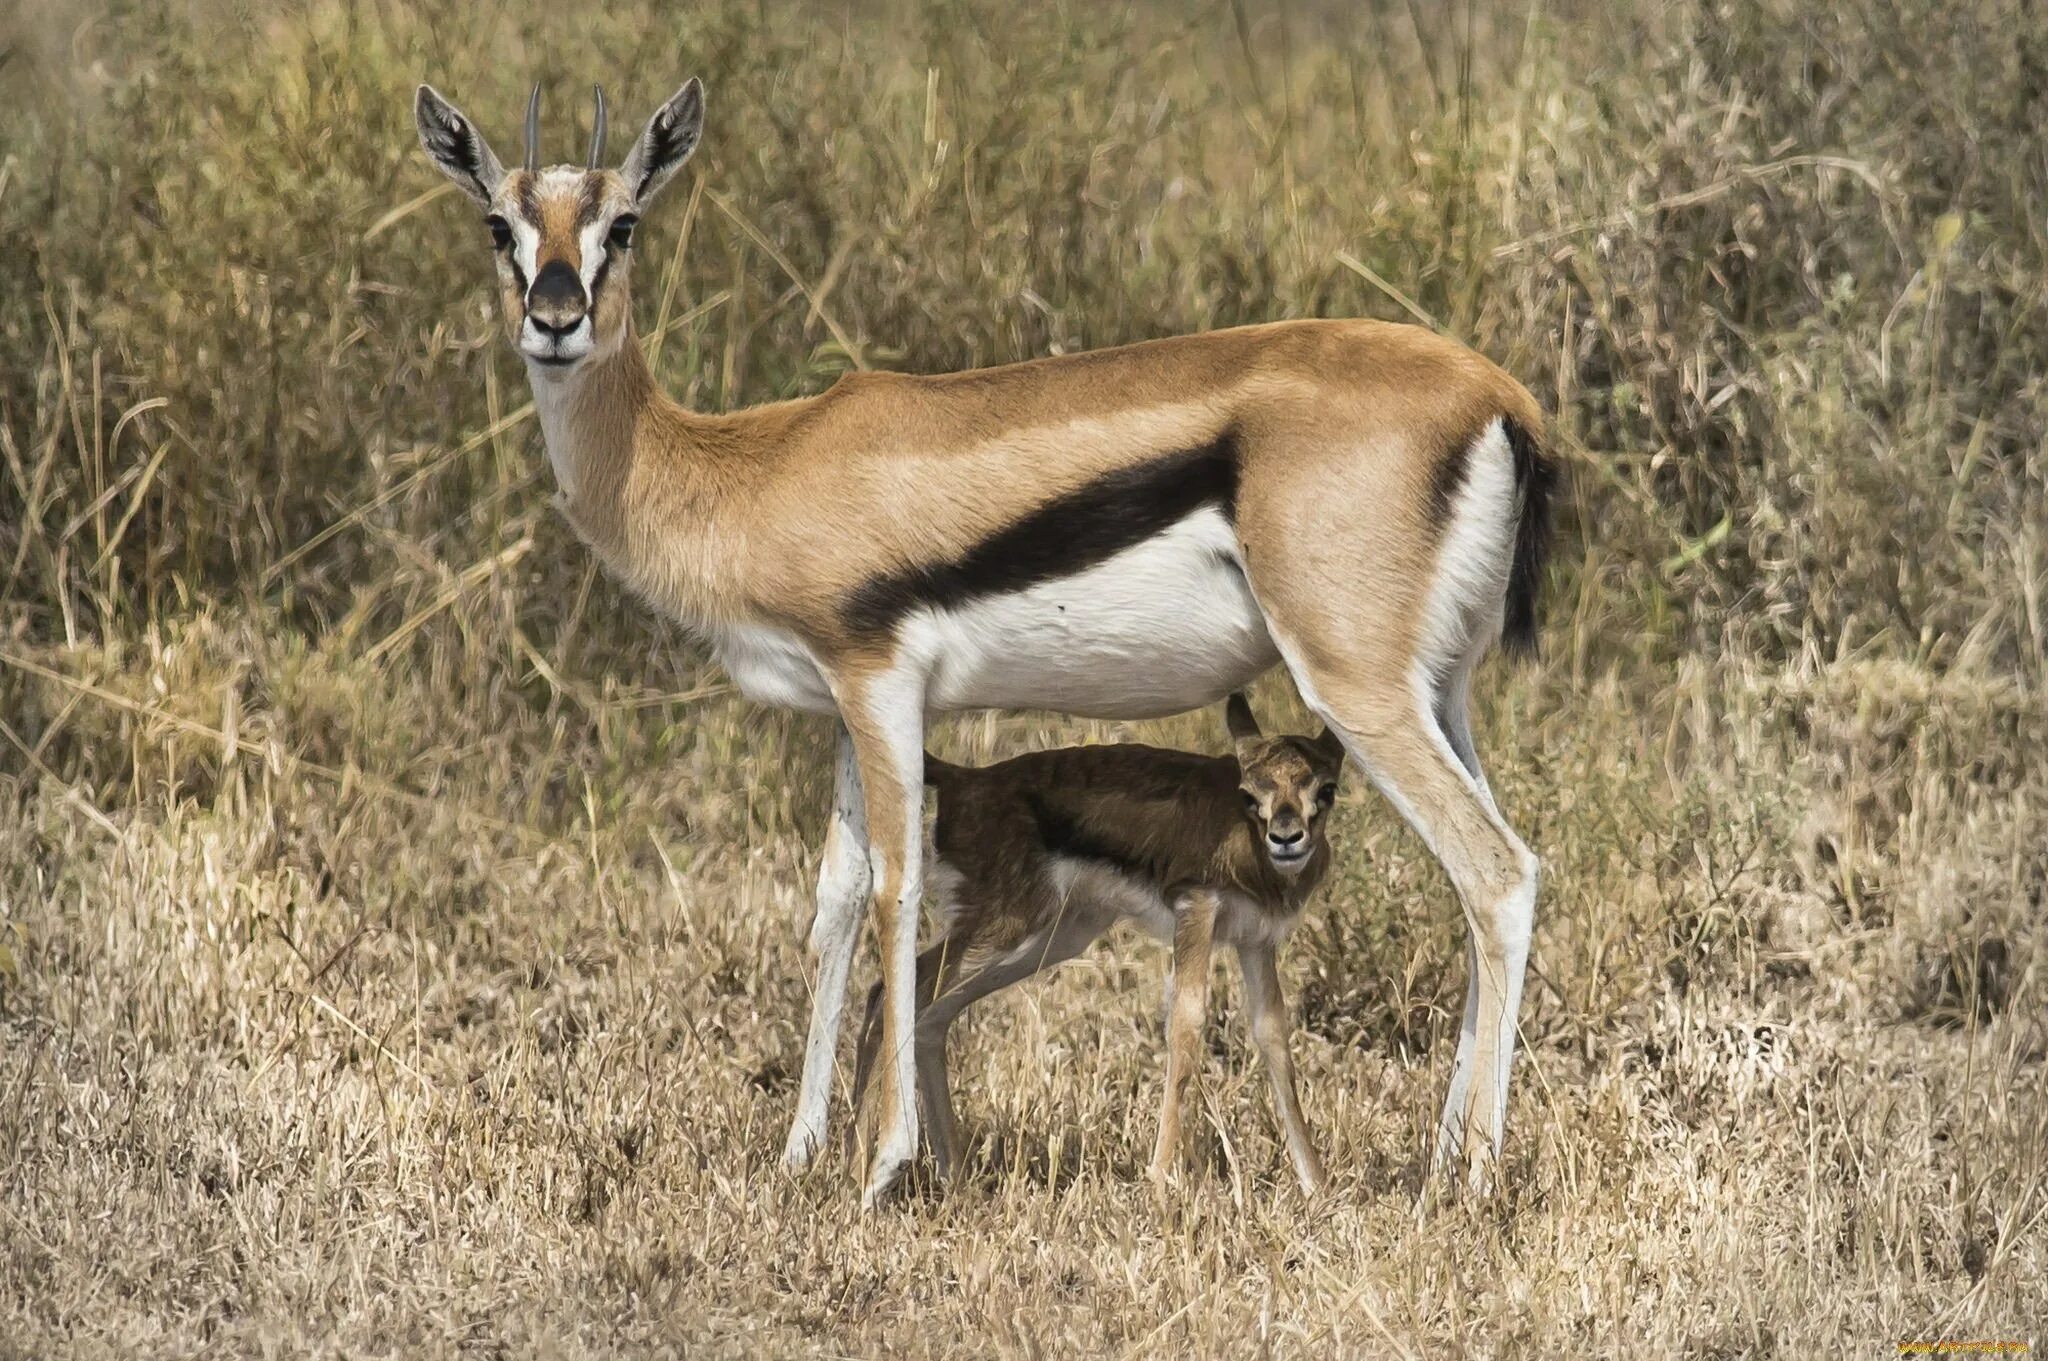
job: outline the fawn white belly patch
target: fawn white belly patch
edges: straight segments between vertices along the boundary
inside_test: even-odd
[[[1063,912],[1073,914],[1102,931],[1117,920],[1126,920],[1151,937],[1171,944],[1175,934],[1175,907],[1157,883],[1098,861],[1055,855],[1049,858],[1047,874]],[[1230,947],[1279,945],[1298,923],[1299,915],[1269,911],[1254,899],[1233,889],[1219,889],[1220,907],[1214,926],[1214,940]],[[957,871],[951,883],[957,893]]]
[[[1089,922],[1096,930],[1105,930],[1117,920],[1129,920],[1149,935],[1171,942],[1174,932],[1174,910],[1157,886],[1098,861],[1055,855],[1047,860],[1046,874],[1062,912],[1074,914]]]
[[[1146,718],[1181,712],[1211,703],[1269,669],[1279,658],[1241,569],[1235,532],[1220,511],[1205,507],[1085,571],[951,606],[918,608],[903,618],[900,637],[912,663],[929,667],[928,706],[935,710],[990,708],[1042,709],[1103,718]]]

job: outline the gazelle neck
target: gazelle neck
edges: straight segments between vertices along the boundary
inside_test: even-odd
[[[611,518],[631,473],[640,432],[656,409],[664,406],[682,414],[658,389],[637,340],[629,329],[617,345],[562,372],[528,358],[526,364],[537,416],[562,501],[579,527]]]
[[[661,391],[630,327],[615,346],[561,372],[527,361],[535,408],[559,491],[558,505],[577,533],[629,585],[685,621],[700,624],[734,614],[734,580],[747,539],[744,521],[748,465],[718,433],[720,419],[690,412]]]

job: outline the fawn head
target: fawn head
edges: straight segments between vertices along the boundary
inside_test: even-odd
[[[1318,737],[1263,736],[1243,694],[1232,694],[1226,707],[1226,721],[1240,770],[1240,791],[1255,838],[1276,870],[1289,878],[1302,872],[1324,846],[1328,814],[1334,803],[1345,754],[1340,741],[1326,728]]]

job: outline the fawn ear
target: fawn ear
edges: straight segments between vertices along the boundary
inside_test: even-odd
[[[1332,774],[1338,774],[1342,771],[1346,752],[1342,741],[1326,724],[1310,744],[1317,756],[1326,761]]]
[[[1234,742],[1241,743],[1261,737],[1262,733],[1245,695],[1241,692],[1231,694],[1226,705],[1225,716],[1226,728]]]

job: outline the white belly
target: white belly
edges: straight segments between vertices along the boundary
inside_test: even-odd
[[[1240,568],[1235,534],[1220,512],[1206,508],[1085,572],[949,609],[920,609],[904,620],[905,649],[930,669],[926,703],[932,711],[984,708],[1041,709],[1102,718],[1142,718],[1168,715],[1204,706],[1248,683],[1276,663],[1279,657]]]
[[[1236,536],[1220,512],[1206,508],[1085,572],[947,609],[922,608],[906,615],[900,627],[899,665],[925,673],[927,711],[991,708],[1047,710],[1101,718],[1134,719],[1170,715],[1205,706],[1252,681],[1280,659],[1239,566]],[[720,625],[710,630],[714,655],[745,697],[758,703],[819,713],[836,713],[836,702],[812,651],[792,633],[762,625]]]
[[[837,713],[837,704],[812,653],[797,637],[785,631],[763,626],[723,625],[711,632],[714,656],[747,699],[772,706],[821,713]]]

